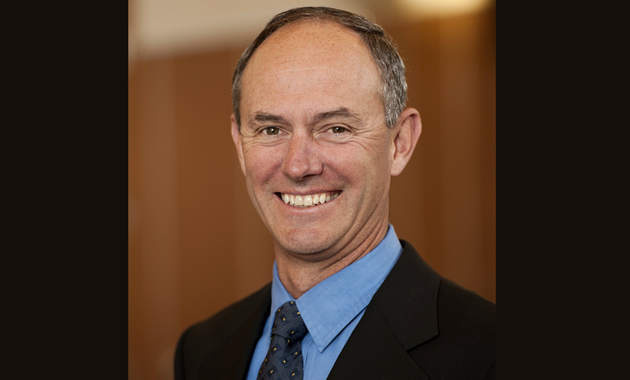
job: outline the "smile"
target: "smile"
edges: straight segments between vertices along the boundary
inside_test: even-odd
[[[340,193],[336,192],[331,195],[326,193],[307,195],[297,195],[284,193],[278,194],[285,203],[295,207],[311,207],[328,202],[336,198]]]

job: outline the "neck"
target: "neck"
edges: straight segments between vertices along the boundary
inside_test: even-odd
[[[345,268],[361,258],[374,249],[383,239],[386,235],[388,227],[388,223],[386,222],[376,228],[359,244],[353,247],[340,250],[332,254],[315,254],[323,257],[319,260],[315,259],[310,254],[307,260],[302,259],[302,255],[287,252],[283,250],[276,244],[276,260],[278,275],[283,285],[296,300],[309,290],[322,281]]]

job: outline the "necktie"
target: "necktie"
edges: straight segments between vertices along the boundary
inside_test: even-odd
[[[303,360],[301,346],[301,341],[307,332],[307,329],[297,308],[295,301],[289,301],[281,306],[276,312],[274,322],[271,341],[268,352],[260,368],[258,375],[257,380],[286,379],[303,380]]]

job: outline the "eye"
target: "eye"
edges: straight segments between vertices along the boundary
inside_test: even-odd
[[[279,128],[275,127],[268,127],[263,129],[263,133],[267,135],[278,135],[280,131]]]
[[[336,126],[331,128],[332,133],[336,133],[337,134],[347,132],[347,129],[343,127],[339,126]]]

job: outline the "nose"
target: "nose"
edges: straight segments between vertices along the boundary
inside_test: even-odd
[[[291,136],[284,159],[282,166],[282,172],[294,181],[301,181],[310,176],[321,174],[323,169],[323,165],[321,161],[318,157],[317,150],[310,136],[305,134],[298,133]]]

